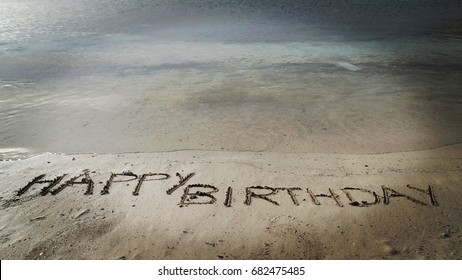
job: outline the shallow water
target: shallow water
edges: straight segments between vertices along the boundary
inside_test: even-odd
[[[102,152],[106,153],[168,151],[185,149],[333,153],[382,153],[426,149],[462,142],[462,5],[460,1],[339,1],[194,1],[110,1],[0,0],[0,157],[5,159],[21,157],[41,152],[76,153]]]

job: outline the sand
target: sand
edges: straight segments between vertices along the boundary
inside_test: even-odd
[[[1,242],[0,258],[5,259],[460,259],[462,255],[462,207],[460,203],[462,196],[462,144],[441,148],[410,152],[366,155],[258,152],[223,152],[185,151],[157,153],[97,154],[45,154],[18,161],[4,161],[0,163],[1,199]]]
[[[428,0],[424,6],[418,1],[363,1],[239,1],[101,0],[23,1],[3,1],[0,19],[0,259],[461,259],[462,82],[462,29],[459,2]]]

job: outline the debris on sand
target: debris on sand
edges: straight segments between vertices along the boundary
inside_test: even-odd
[[[86,214],[90,212],[90,209],[86,209],[82,211],[77,215],[76,214],[75,219],[77,219]]]

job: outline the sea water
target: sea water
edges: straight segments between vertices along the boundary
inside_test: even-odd
[[[210,150],[333,153],[379,153],[428,149],[462,142],[462,2],[429,0],[326,1],[222,0],[137,0],[0,0],[0,157],[4,159],[18,158],[44,152],[67,153],[104,153],[168,151],[190,149]]]

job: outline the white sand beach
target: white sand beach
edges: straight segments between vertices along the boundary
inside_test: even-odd
[[[338,0],[254,1],[80,0],[0,1],[0,259],[462,259],[462,38],[461,1],[342,1]]]
[[[20,161],[2,162],[0,166],[2,229],[0,257],[4,259],[359,259],[454,259],[462,257],[462,237],[460,229],[462,219],[461,192],[462,151],[460,145],[443,148],[412,152],[371,155],[349,155],[183,151],[179,152],[102,155],[94,154],[66,155],[45,154]]]

